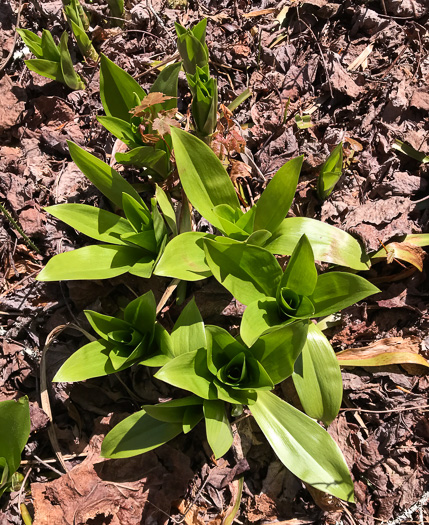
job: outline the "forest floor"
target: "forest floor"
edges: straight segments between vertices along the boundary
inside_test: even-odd
[[[74,42],[69,43],[75,65],[88,85],[85,91],[74,91],[29,71],[24,64],[24,45],[14,30],[20,8],[20,27],[38,32],[47,27],[56,40],[67,27],[59,0],[21,3],[16,0],[0,0],[0,41],[4,59],[12,49],[13,55],[0,74],[0,201],[37,248],[30,246],[4,214],[0,215],[0,338],[0,401],[27,395],[31,403],[32,434],[22,457],[21,473],[28,474],[26,492],[12,492],[1,497],[0,525],[22,524],[18,502],[24,499],[37,524],[220,524],[229,515],[237,497],[237,475],[244,472],[244,488],[235,523],[253,523],[375,525],[383,523],[429,523],[427,504],[429,485],[428,375],[424,366],[413,364],[343,368],[344,406],[328,430],[343,451],[355,483],[356,504],[345,504],[309,489],[283,467],[249,417],[239,429],[246,461],[237,461],[231,451],[221,460],[213,462],[201,428],[143,456],[114,462],[99,457],[101,439],[116,422],[139,408],[132,394],[149,404],[168,397],[168,389],[142,367],[134,367],[116,375],[74,384],[50,383],[62,362],[86,341],[79,331],[58,329],[71,322],[90,329],[82,312],[85,308],[113,315],[125,301],[152,288],[158,301],[169,281],[155,277],[148,281],[127,275],[103,281],[36,282],[34,277],[52,255],[86,244],[85,237],[46,215],[44,206],[65,202],[100,203],[100,195],[71,161],[65,140],[71,140],[109,163],[115,139],[95,120],[103,111],[99,96],[99,65],[83,63]],[[166,59],[176,52],[174,21],[187,26],[207,17],[211,72],[218,80],[220,101],[226,105],[247,88],[253,93],[233,114],[242,128],[252,161],[247,178],[238,179],[255,200],[270,178],[290,158],[304,154],[304,168],[290,214],[320,219],[350,232],[372,252],[402,235],[428,232],[429,202],[427,197],[429,165],[393,148],[397,138],[425,155],[429,155],[429,6],[427,0],[258,0],[158,0],[126,3],[126,21],[122,29],[112,27],[103,0],[90,2],[95,47],[149,88],[157,74],[152,61]],[[382,292],[346,310],[327,334],[336,351],[350,349],[357,360],[362,355],[382,356],[393,349],[429,357],[427,267],[421,271],[410,263],[383,260],[364,273]],[[236,330],[243,310],[215,280],[209,279],[189,286],[205,320]],[[315,191],[318,169],[338,142],[344,142],[346,169],[331,196],[321,203]],[[178,109],[185,114],[190,100],[185,78],[180,74]],[[170,328],[181,309],[171,302],[164,309],[160,321]],[[311,115],[312,128],[299,129],[294,116]],[[121,172],[134,182],[139,180],[137,170],[126,169]],[[283,387],[284,398],[293,399],[292,385],[286,381]],[[49,431],[49,406],[57,444]],[[417,258],[424,263],[425,252],[419,248]]]

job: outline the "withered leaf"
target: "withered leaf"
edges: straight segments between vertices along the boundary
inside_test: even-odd
[[[157,104],[160,104],[168,100],[172,99],[177,97],[168,96],[158,92],[154,92],[148,94],[142,101],[140,105],[137,106],[130,111],[133,115],[138,117],[142,116],[147,109]]]

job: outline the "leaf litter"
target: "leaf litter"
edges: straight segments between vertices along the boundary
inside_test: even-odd
[[[154,452],[128,460],[105,460],[99,457],[101,437],[111,423],[109,413],[128,414],[144,403],[168,399],[172,391],[146,371],[130,369],[116,376],[71,385],[53,384],[50,388],[54,425],[69,471],[61,476],[48,468],[55,455],[48,438],[45,414],[39,406],[38,384],[41,349],[51,329],[72,321],[89,330],[81,311],[85,307],[113,316],[122,304],[149,289],[149,284],[130,277],[97,282],[35,283],[35,273],[51,254],[82,246],[86,239],[44,215],[43,207],[61,202],[99,203],[100,196],[70,160],[65,140],[73,140],[107,162],[115,140],[94,119],[100,109],[98,72],[78,61],[78,71],[90,82],[87,91],[74,92],[24,69],[22,44],[17,42],[14,57],[1,72],[0,129],[0,198],[8,212],[42,254],[38,255],[9,220],[1,214],[0,363],[0,400],[27,394],[31,400],[33,430],[24,455],[24,471],[31,464],[31,491],[25,501],[35,509],[35,523],[169,523],[168,514],[179,520],[185,510],[184,523],[221,523],[234,501],[234,477],[244,475],[242,502],[236,519],[242,523],[336,523],[369,525],[392,521],[421,500],[429,482],[427,405],[428,381],[425,368],[415,363],[428,358],[427,263],[423,246],[418,251],[403,242],[403,235],[428,233],[427,164],[421,162],[429,153],[428,89],[429,69],[428,5],[422,0],[369,2],[313,0],[298,2],[204,0],[198,3],[156,2],[133,2],[124,31],[112,30],[94,5],[101,51],[134,76],[147,90],[153,82],[152,60],[170,58],[176,50],[172,34],[174,20],[188,26],[207,14],[211,72],[217,76],[220,99],[226,106],[248,86],[253,95],[234,111],[234,124],[240,125],[247,148],[230,147],[236,183],[254,202],[278,167],[299,153],[305,156],[304,172],[290,215],[318,218],[353,233],[370,251],[378,252],[384,243],[393,255],[373,265],[365,277],[383,280],[382,293],[342,312],[341,320],[327,331],[334,348],[355,364],[343,369],[344,393],[343,410],[328,429],[345,455],[355,481],[356,506],[341,507],[311,491],[280,465],[249,417],[240,422],[241,444],[236,444],[221,465],[215,465],[203,445],[203,432],[180,438]],[[216,282],[193,284],[193,292],[204,317],[236,331],[243,311]],[[359,145],[330,197],[321,204],[316,193],[318,171],[331,151],[345,136]],[[42,17],[33,3],[23,7],[20,26],[34,30],[49,29],[58,37],[66,26],[60,15],[61,1],[43,2]],[[64,332],[47,355],[48,382],[68,356],[85,341],[78,332]],[[19,3],[13,0],[0,16],[0,38],[9,52]],[[5,524],[20,523],[15,493],[1,501],[0,517]],[[171,328],[181,310],[174,303],[163,310],[163,323]],[[179,79],[178,111],[186,112],[188,100],[183,79]],[[294,115],[311,115],[312,128],[299,129]],[[402,520],[429,520],[426,508]],[[365,367],[365,359],[383,359],[383,367]],[[296,404],[293,388],[284,388],[283,397]],[[154,126],[162,135],[170,115]],[[242,466],[237,450],[244,450],[249,467]],[[150,283],[159,301],[163,284]],[[139,181],[136,171],[127,170],[129,181]],[[389,357],[400,353],[408,357],[394,363]]]

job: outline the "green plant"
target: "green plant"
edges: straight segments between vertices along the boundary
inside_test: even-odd
[[[36,279],[44,281],[83,279],[102,279],[114,277],[127,272],[142,277],[150,277],[154,266],[164,248],[167,241],[167,227],[157,205],[163,208],[167,223],[174,234],[176,230],[174,212],[167,197],[161,188],[157,188],[157,198],[151,199],[151,211],[146,205],[137,192],[118,172],[96,157],[86,152],[74,143],[68,142],[69,148],[72,159],[93,184],[116,206],[124,211],[125,219],[111,212],[83,204],[62,204],[45,208],[49,213],[88,236],[105,244],[92,245],[56,255],[48,263]]]
[[[124,23],[120,19],[124,18],[124,0],[107,0],[107,1],[112,18],[113,17],[120,20],[115,20],[113,25],[120,26]]]
[[[196,135],[203,140],[209,143],[211,136],[216,129],[217,119],[218,96],[217,83],[216,79],[210,76],[208,61],[209,57],[207,45],[205,41],[206,33],[207,20],[203,19],[191,29],[186,29],[178,23],[175,23],[178,50],[182,59],[183,67],[185,71],[192,96],[191,110],[195,126]]]
[[[146,173],[157,180],[163,180],[171,174],[172,168],[170,157],[172,146],[170,132],[170,127],[174,122],[173,118],[176,112],[177,87],[180,64],[171,64],[163,69],[153,84],[148,95],[129,74],[116,65],[105,56],[101,54],[100,83],[100,96],[106,116],[99,116],[98,120],[105,128],[129,147],[131,151],[116,154],[116,160],[125,165],[132,165],[145,168]]]
[[[342,143],[339,143],[332,151],[320,170],[317,185],[317,192],[320,199],[323,200],[327,198],[332,192],[342,174],[343,162],[343,148]]]
[[[89,27],[89,20],[80,3],[79,0],[63,0],[63,5],[65,14],[70,27],[76,39],[79,49],[83,56],[94,61],[98,61],[98,54],[93,46],[91,41],[86,32]]]
[[[315,259],[359,270],[369,269],[368,258],[357,240],[344,231],[316,220],[304,217],[285,218],[293,200],[302,164],[302,157],[292,159],[279,169],[267,186],[256,204],[243,213],[234,187],[222,163],[208,146],[196,137],[179,129],[171,129],[176,163],[182,185],[188,198],[196,210],[227,238],[262,247],[273,254],[284,255],[291,255],[297,243],[304,233],[307,236],[313,249]],[[211,270],[205,258],[204,239],[214,236],[201,232],[187,232],[169,243],[155,270],[156,275],[167,276],[192,281],[203,279],[211,275]],[[217,240],[221,241],[223,236],[216,236]]]
[[[29,403],[27,397],[23,397],[16,401],[4,401],[0,402],[0,496],[6,491],[11,489],[14,475],[20,465],[21,459],[21,454],[27,442],[30,432],[30,420]]]
[[[124,310],[122,318],[107,316],[91,311],[85,311],[86,317],[95,331],[101,338],[91,342],[81,348],[76,352],[65,362],[57,373],[53,380],[58,382],[71,381],[78,381],[110,374],[126,369],[136,363],[143,365],[160,367],[173,357],[165,329],[156,320],[156,306],[154,294],[150,291],[129,303]]]
[[[67,45],[68,41],[68,37],[66,31],[62,34],[59,45],[56,45],[50,32],[44,29],[41,38],[27,29],[17,29],[17,31],[26,45],[37,58],[24,61],[29,69],[43,76],[66,84],[70,89],[77,90],[85,89],[85,85],[80,77],[74,70],[69,50]]]

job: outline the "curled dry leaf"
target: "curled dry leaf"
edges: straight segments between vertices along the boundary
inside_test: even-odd
[[[366,347],[350,348],[338,353],[337,358],[341,366],[362,366],[366,367],[379,366],[385,366],[395,364],[417,364],[425,367],[429,367],[428,361],[419,353],[420,349],[420,338],[413,336],[408,338],[396,337],[382,339],[370,344]]]
[[[142,100],[141,104],[137,106],[129,112],[134,116],[141,117],[148,108],[153,106],[157,104],[160,104],[168,100],[172,99],[177,97],[168,96],[158,92],[151,92]]]

